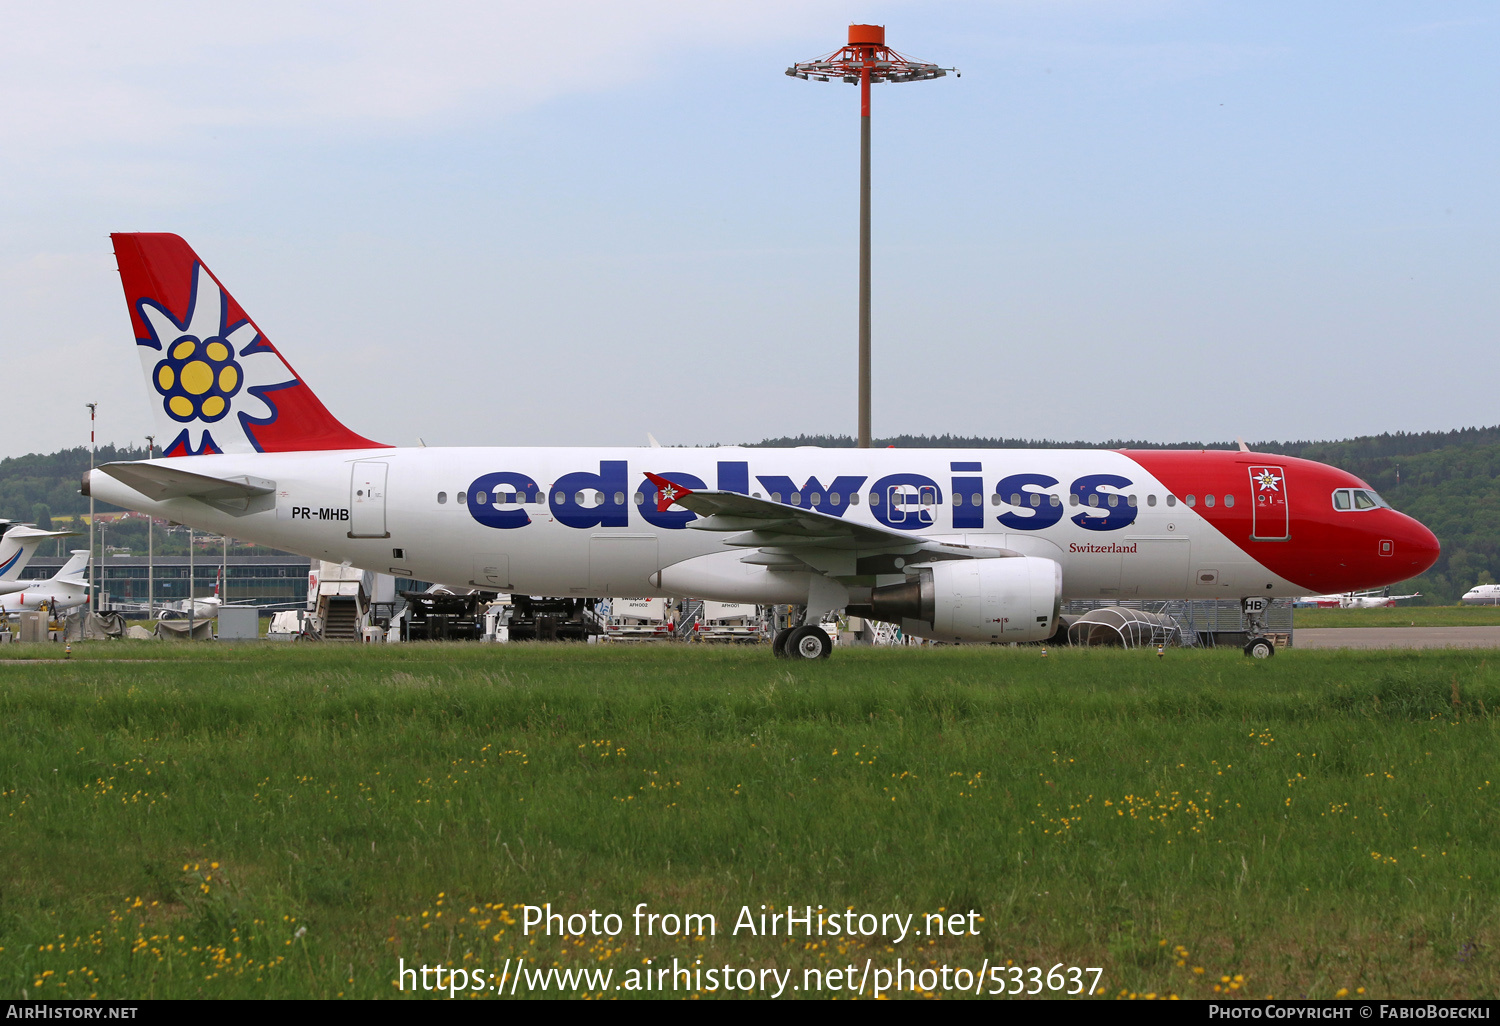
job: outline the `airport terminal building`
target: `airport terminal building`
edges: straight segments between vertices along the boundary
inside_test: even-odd
[[[226,578],[225,601],[234,604],[290,607],[306,603],[310,562],[306,557],[281,554],[277,555],[229,556],[226,563],[221,559],[197,557],[192,568],[194,598],[212,596],[222,569]],[[100,609],[107,610],[118,604],[134,606],[147,603],[150,566],[145,556],[111,554],[99,562]],[[188,598],[189,559],[185,556],[160,556],[153,559],[155,602],[175,602]],[[35,556],[21,575],[26,580],[51,578],[64,563],[65,558]]]

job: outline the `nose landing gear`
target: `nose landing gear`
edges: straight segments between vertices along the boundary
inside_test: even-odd
[[[1243,651],[1248,658],[1265,659],[1273,657],[1276,650],[1273,642],[1267,635],[1265,614],[1269,606],[1268,600],[1262,597],[1246,597],[1241,602],[1247,638]]]

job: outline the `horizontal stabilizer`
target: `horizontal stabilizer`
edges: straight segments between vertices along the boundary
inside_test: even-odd
[[[221,479],[174,468],[159,461],[104,464],[99,470],[155,501],[186,498],[202,501],[234,514],[259,512],[274,507],[275,481],[244,475]]]
[[[76,536],[79,532],[69,531],[47,531],[24,525],[18,525],[5,532],[5,536],[18,541],[34,539],[38,541],[42,540]]]

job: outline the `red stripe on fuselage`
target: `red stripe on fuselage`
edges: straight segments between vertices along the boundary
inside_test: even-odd
[[[1342,592],[1383,586],[1410,579],[1426,571],[1436,560],[1440,549],[1435,535],[1413,518],[1387,508],[1359,511],[1339,511],[1333,507],[1332,494],[1338,488],[1369,488],[1363,481],[1337,468],[1307,460],[1266,454],[1231,451],[1130,450],[1121,452],[1154,476],[1182,503],[1194,496],[1194,512],[1268,570],[1313,592]],[[1280,483],[1290,508],[1288,539],[1283,541],[1261,541],[1251,538],[1255,503],[1250,467],[1280,466],[1286,478]],[[1392,542],[1390,554],[1382,554],[1382,542]],[[1233,496],[1233,506],[1225,505],[1225,496]],[[1214,506],[1207,506],[1206,496],[1214,496]]]

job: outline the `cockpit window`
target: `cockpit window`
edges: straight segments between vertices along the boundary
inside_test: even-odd
[[[1390,508],[1388,504],[1376,493],[1372,490],[1364,488],[1338,489],[1333,492],[1333,505],[1336,510],[1345,511],[1362,511],[1380,508]]]

